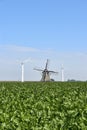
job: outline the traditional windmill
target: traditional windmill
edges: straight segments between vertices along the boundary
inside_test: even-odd
[[[40,69],[33,68],[35,69],[33,70],[41,71],[42,72],[42,76],[41,81],[55,81],[52,79],[50,79],[50,74],[52,73],[57,74],[58,72],[48,70],[48,58],[46,64],[46,65],[44,70]]]

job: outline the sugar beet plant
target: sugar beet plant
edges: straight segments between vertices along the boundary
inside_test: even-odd
[[[17,82],[0,82],[0,130],[87,130],[87,83],[85,82],[78,82],[72,83],[68,82],[64,83],[56,82],[27,82],[23,83]]]

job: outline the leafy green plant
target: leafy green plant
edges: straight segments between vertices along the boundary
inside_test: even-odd
[[[17,82],[0,82],[0,130],[87,130],[87,83],[85,82],[71,82],[73,83],[67,82],[62,83],[60,82],[23,82],[25,83]]]

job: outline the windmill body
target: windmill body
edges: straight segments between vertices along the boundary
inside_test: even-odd
[[[42,76],[41,81],[51,81],[49,71],[45,70],[42,72]]]
[[[53,73],[57,74],[58,72],[53,71],[49,71],[48,68],[48,58],[45,66],[45,69],[44,70],[40,69],[35,69],[33,70],[41,71],[42,72],[42,76],[41,81],[52,81],[50,78],[50,74]]]

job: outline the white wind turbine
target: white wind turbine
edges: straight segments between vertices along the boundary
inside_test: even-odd
[[[61,72],[61,81],[64,82],[64,68],[62,63]]]
[[[21,82],[24,82],[24,64],[31,61],[31,59],[25,59],[27,60],[23,60],[20,64],[21,64]]]

